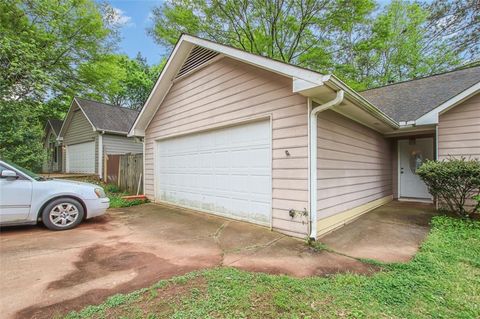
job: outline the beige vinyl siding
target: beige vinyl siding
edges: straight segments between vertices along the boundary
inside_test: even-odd
[[[380,134],[331,110],[327,110],[319,114],[318,119],[317,157],[318,173],[317,186],[318,190],[317,207],[319,220],[337,214],[392,194],[392,154],[391,143]]]
[[[438,157],[440,160],[448,158],[449,156],[458,157],[476,158],[480,159],[480,94],[477,95],[465,101],[459,105],[439,116],[438,133]]]
[[[308,207],[308,133],[307,129],[308,121],[307,101],[305,97],[292,93],[292,80],[248,65],[228,58],[223,58],[180,80],[174,84],[147,128],[145,139],[145,193],[150,198],[154,199],[154,151],[155,139],[238,123],[252,117],[271,116],[273,129],[272,136],[272,159],[273,228],[293,236],[304,237],[307,233],[306,217],[291,218],[288,213],[289,209],[303,210]],[[285,155],[285,150],[289,150],[290,156]]]
[[[107,134],[103,135],[103,145],[104,153],[114,155],[131,153],[134,154],[143,153],[143,143],[140,142],[136,142],[134,138],[127,138],[126,136]]]
[[[98,133],[93,130],[92,126],[84,114],[81,110],[77,108],[73,113],[71,120],[68,123],[65,131],[63,143],[65,146],[87,142],[95,141],[95,171],[98,172]],[[64,159],[63,168],[66,169],[66,159],[65,152],[62,153]]]

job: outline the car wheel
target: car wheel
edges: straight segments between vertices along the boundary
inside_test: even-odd
[[[83,219],[84,215],[84,211],[83,207],[77,200],[70,198],[61,198],[55,200],[51,202],[43,209],[42,216],[42,221],[45,226],[51,230],[65,230],[73,228],[80,224]]]

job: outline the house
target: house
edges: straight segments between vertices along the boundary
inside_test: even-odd
[[[234,48],[184,34],[179,40],[149,97],[128,135],[144,138],[144,187],[146,196],[154,202],[163,202],[263,225],[292,236],[317,238],[369,211],[394,199],[432,202],[426,188],[414,171],[426,159],[443,158],[449,154],[480,157],[480,67],[472,68],[358,93],[334,76],[320,73],[253,54]]]
[[[67,173],[74,173],[95,174],[102,178],[104,171],[104,167],[106,156],[111,155],[143,153],[143,143],[132,137],[127,137],[128,131],[138,114],[138,111],[126,108],[75,97],[72,102],[64,121],[58,136],[58,140],[63,142],[63,171]]]
[[[44,130],[44,137],[43,146],[46,153],[46,157],[42,165],[42,172],[45,173],[62,172],[62,142],[57,140],[63,121],[56,119],[49,119],[46,124]]]

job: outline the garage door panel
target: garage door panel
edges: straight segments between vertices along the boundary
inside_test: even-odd
[[[207,211],[263,224],[268,224],[271,212],[271,163],[270,122],[264,121],[184,136],[157,142],[157,199]]]
[[[75,144],[67,146],[67,172],[76,173],[86,173],[91,174],[95,173],[95,141],[90,142]]]

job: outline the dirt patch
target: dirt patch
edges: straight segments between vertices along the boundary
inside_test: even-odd
[[[74,263],[76,269],[62,278],[49,284],[47,290],[57,290],[76,286],[108,275],[114,272],[130,270],[136,274],[133,279],[118,285],[111,289],[93,289],[78,297],[45,306],[41,305],[35,305],[24,309],[16,314],[16,318],[50,318],[63,315],[73,310],[79,310],[88,305],[94,305],[103,302],[106,297],[119,293],[126,293],[149,286],[160,280],[184,274],[202,268],[195,263],[187,265],[176,265],[151,253],[142,251],[130,243],[119,243],[113,246],[95,245],[84,250],[80,256],[80,260]]]
[[[94,218],[88,219],[78,226],[78,229],[89,229],[101,231],[108,231],[114,228],[112,222],[114,218],[108,214],[100,216]]]

